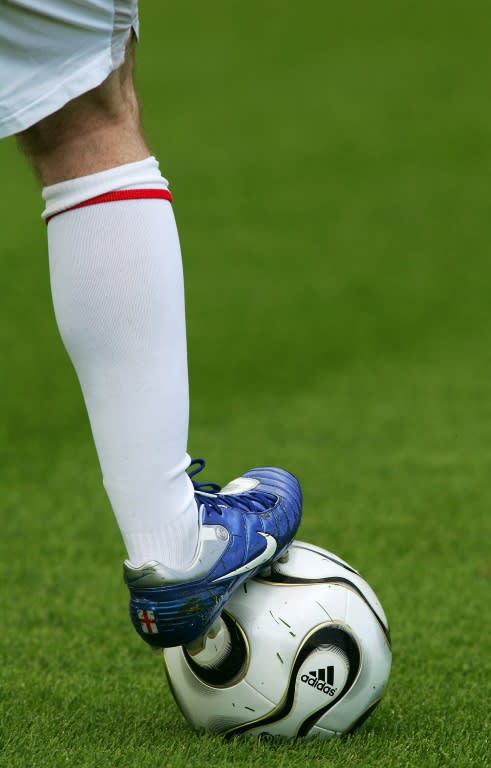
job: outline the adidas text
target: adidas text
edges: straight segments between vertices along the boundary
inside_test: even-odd
[[[316,677],[313,677],[307,674],[303,674],[301,677],[301,681],[316,689],[317,690],[322,691],[326,694],[330,696],[334,696],[337,691],[337,688],[334,688],[329,685]]]

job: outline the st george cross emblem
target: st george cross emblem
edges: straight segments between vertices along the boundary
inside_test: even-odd
[[[138,618],[140,622],[142,629],[143,633],[148,634],[158,634],[158,629],[155,618],[154,611],[138,609]]]

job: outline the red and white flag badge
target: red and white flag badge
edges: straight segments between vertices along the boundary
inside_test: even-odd
[[[150,610],[146,610],[138,609],[138,618],[140,622],[142,629],[143,633],[148,634],[158,634],[158,629],[155,618],[154,612]]]

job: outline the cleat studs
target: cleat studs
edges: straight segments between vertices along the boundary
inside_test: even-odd
[[[218,634],[222,631],[225,625],[221,617],[218,617],[205,633],[199,636],[193,641],[185,646],[188,653],[192,656],[199,654],[205,649],[208,640],[212,640],[216,638]]]

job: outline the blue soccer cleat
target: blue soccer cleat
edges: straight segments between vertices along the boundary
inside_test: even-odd
[[[130,617],[137,631],[146,642],[155,647],[168,647],[189,644],[205,632],[215,622],[233,592],[242,584],[283,556],[294,537],[300,523],[302,502],[300,486],[296,478],[285,470],[267,467],[250,470],[223,488],[213,483],[193,482],[199,513],[199,529],[198,547],[195,559],[185,571],[175,571],[154,560],[135,568],[126,561],[124,567],[124,576],[130,592]],[[190,464],[198,466],[188,473],[192,478],[205,467],[205,462],[199,458]]]

